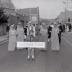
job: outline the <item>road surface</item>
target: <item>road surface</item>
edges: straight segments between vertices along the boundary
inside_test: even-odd
[[[22,50],[19,51],[19,50],[12,52],[8,52],[7,47],[8,47],[8,43],[6,43],[0,46],[0,72],[72,72],[72,47],[71,42],[72,44],[71,40],[72,42],[72,34],[65,34],[64,36],[63,34],[62,40],[61,47],[59,52],[53,52],[50,48],[50,43],[47,43],[47,49],[48,47],[47,51],[43,52],[45,51],[41,51],[37,49],[35,51],[35,59],[33,62],[32,60],[28,61],[27,58],[27,51],[26,49]],[[43,40],[45,37],[42,37]]]

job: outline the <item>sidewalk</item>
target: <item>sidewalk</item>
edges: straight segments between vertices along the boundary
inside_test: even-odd
[[[7,42],[8,40],[8,35],[3,35],[5,36],[0,36],[0,44],[4,42]]]
[[[63,38],[71,47],[72,45],[72,30],[71,32],[67,32],[63,34]]]

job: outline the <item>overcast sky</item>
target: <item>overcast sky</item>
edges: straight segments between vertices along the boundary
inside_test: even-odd
[[[14,2],[15,7],[19,9],[20,8],[29,8],[27,7],[31,8],[29,7],[35,7],[39,6],[40,12],[40,16],[43,18],[47,18],[51,19],[52,18],[56,18],[57,16],[58,15],[59,15],[61,11],[64,11],[64,6],[62,2],[64,0],[12,0],[13,4]]]

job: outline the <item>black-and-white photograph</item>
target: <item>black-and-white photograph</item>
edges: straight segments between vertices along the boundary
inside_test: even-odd
[[[72,72],[72,0],[0,0],[0,72]]]

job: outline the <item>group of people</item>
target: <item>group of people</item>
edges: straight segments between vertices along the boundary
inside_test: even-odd
[[[9,37],[8,50],[10,51],[14,51],[15,49],[19,49],[21,48],[16,48],[17,42],[24,41],[28,38],[26,37],[29,37],[29,40],[27,41],[31,41],[35,38],[33,37],[36,37],[36,29],[35,24],[33,24],[29,23],[28,25],[23,28],[23,25],[21,24],[17,24],[17,26],[14,25],[14,24],[10,26],[9,33]],[[62,32],[63,34],[66,30],[66,25],[64,24],[59,23],[55,22],[53,22],[53,23],[49,25],[47,29],[48,37],[48,42],[51,41],[51,48],[54,52],[55,49],[55,51],[59,51],[60,49],[61,40]],[[35,58],[34,53],[34,48],[27,48],[28,50],[28,58],[29,60],[31,56],[33,60]],[[69,24],[69,29],[71,32],[71,28]]]
[[[35,25],[31,25],[30,23],[30,26],[27,26],[23,28],[23,25],[22,24],[18,24],[16,27],[14,24],[10,26],[9,35],[9,40],[8,47],[8,51],[13,51],[17,49],[21,49],[22,48],[17,48],[16,46],[18,41],[19,42],[24,41],[28,35],[29,36],[32,37],[31,39],[32,41],[32,38],[35,37]],[[34,49],[30,48],[28,48],[28,59],[29,59],[31,55],[33,60],[34,58]]]
[[[48,42],[49,42],[51,38],[51,46],[52,50],[59,50],[60,49],[59,45],[59,41],[61,34],[59,31],[59,29],[57,23],[52,23],[48,28]]]
[[[67,32],[65,31],[70,32],[71,32],[72,28],[71,24],[69,23],[65,24],[57,23],[59,22],[54,22],[49,26],[48,27],[48,43],[51,39],[51,46],[52,50],[59,50],[60,49],[61,39],[62,33]]]

